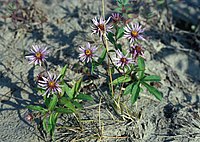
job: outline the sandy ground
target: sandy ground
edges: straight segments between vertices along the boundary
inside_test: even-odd
[[[105,136],[101,141],[142,142],[200,142],[200,105],[199,101],[200,97],[200,36],[187,29],[194,25],[198,25],[200,18],[200,11],[199,7],[200,3],[198,0],[192,0],[169,5],[168,6],[169,13],[166,10],[166,8],[158,9],[153,8],[151,9],[155,15],[155,19],[148,22],[141,17],[139,17],[146,25],[146,33],[148,40],[145,44],[147,64],[148,73],[160,75],[162,79],[159,89],[163,93],[164,97],[163,102],[158,102],[151,96],[143,92],[137,103],[132,109],[133,116],[128,118],[123,121],[118,121],[119,118],[112,113],[111,109],[105,105],[105,99],[102,100],[101,109],[101,123],[103,127],[102,135]],[[91,19],[95,16],[99,16],[101,12],[101,1],[97,0],[70,0],[66,1],[62,0],[42,0],[36,2],[36,6],[46,14],[48,18],[48,22],[44,23],[43,27],[24,34],[22,30],[14,31],[9,28],[13,26],[9,20],[6,25],[1,18],[0,25],[0,106],[0,142],[31,142],[48,141],[37,128],[35,124],[30,124],[25,121],[24,116],[27,112],[26,105],[34,103],[41,99],[34,90],[35,84],[34,79],[40,70],[28,64],[27,60],[24,59],[24,54],[29,50],[29,46],[34,43],[44,43],[48,45],[51,52],[47,63],[54,69],[59,66],[63,67],[66,63],[72,67],[74,63],[78,63],[77,54],[78,56],[78,45],[84,44],[92,39],[90,32]],[[85,138],[81,141],[96,141],[89,136],[100,133],[98,127],[100,127],[98,121],[98,105],[87,109],[82,113],[82,118],[95,121],[92,123],[83,123],[84,131],[73,131],[65,130],[61,131],[57,130],[57,141],[71,141],[76,139]],[[71,120],[75,119],[70,116],[65,116],[67,126],[76,126],[77,124]],[[74,79],[78,78],[79,74],[72,70],[66,74],[70,79]],[[106,1],[106,11],[110,12],[112,5],[110,1]],[[170,19],[165,18],[168,13],[173,24],[170,23]],[[139,118],[135,119],[135,113],[139,114]],[[98,97],[96,98],[97,104],[99,104]],[[93,89],[94,95],[98,96]]]

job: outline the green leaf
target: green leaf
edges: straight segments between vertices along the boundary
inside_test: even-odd
[[[94,73],[94,69],[95,70],[98,65],[99,67],[99,63],[93,60],[92,59],[92,64],[91,73]]]
[[[73,103],[73,105],[79,109],[83,109],[83,108],[82,104],[81,104],[76,101],[71,102]]]
[[[68,95],[70,99],[73,99],[73,93],[71,88],[65,83],[64,83],[63,87],[64,87],[63,91],[64,89],[67,95]]]
[[[132,90],[135,83],[132,83],[130,84],[125,88],[124,95],[127,95],[132,93]]]
[[[159,5],[164,4],[165,0],[157,0],[157,4]]]
[[[54,133],[55,128],[58,115],[58,113],[51,113],[49,119],[49,123],[48,132],[49,130],[51,137]]]
[[[110,68],[110,73],[113,74],[114,74],[115,70],[115,68],[113,67]]]
[[[138,59],[138,65],[139,69],[138,74],[140,79],[142,79],[144,76],[145,65],[144,60],[143,58],[139,56]]]
[[[154,87],[144,82],[142,82],[142,83],[152,95],[154,95],[157,99],[161,101],[163,97],[162,96],[161,92],[160,92]]]
[[[38,111],[44,113],[48,111],[48,110],[44,108],[41,106],[28,105],[27,107],[28,109]]]
[[[79,90],[81,86],[82,80],[82,78],[80,78],[75,84],[72,89],[73,97],[75,96],[75,95]]]
[[[86,100],[91,101],[94,99],[89,95],[83,94],[79,94],[76,98],[76,99],[81,100],[85,100],[88,101]]]
[[[122,51],[122,45],[121,44],[117,44],[116,47],[116,49],[120,49],[118,50]]]
[[[120,7],[122,6],[122,1],[121,0],[117,0],[117,4],[119,8]]]
[[[59,108],[55,108],[55,111],[59,113],[63,113],[68,114],[74,113],[73,112],[71,109],[67,108],[57,107]]]
[[[43,125],[43,129],[47,132],[48,132],[47,123],[47,118],[43,118],[42,125]]]
[[[50,133],[51,133],[53,125],[52,127],[52,125],[50,121],[50,117],[48,121],[47,124],[48,122],[47,128],[47,132]]]
[[[48,108],[51,100],[52,99],[48,97],[47,99],[47,95],[44,96],[45,104],[47,107]]]
[[[109,41],[114,45],[115,43],[115,39],[113,38],[114,34],[110,32],[109,32],[107,36]]]
[[[117,7],[117,9],[116,7],[114,11],[118,12],[119,13],[123,12],[122,11],[122,8],[121,7]]]
[[[125,5],[128,4],[129,0],[123,0],[123,4]]]
[[[70,101],[71,100],[69,100],[65,97],[61,97],[63,98],[59,99],[59,104],[63,104],[64,105],[70,109],[74,112],[76,112],[76,110],[74,106]]]
[[[127,75],[123,76],[121,76],[116,79],[111,83],[113,84],[118,84],[127,82],[131,81],[131,77]]]
[[[117,34],[116,38],[119,39],[122,37],[123,37],[124,33],[124,28],[122,27],[120,28],[118,28],[117,33]]]
[[[61,79],[63,79],[66,73],[67,67],[67,65],[65,65],[62,69],[60,75],[61,73]]]
[[[69,101],[68,98],[67,98],[64,96],[58,100],[58,102],[60,105],[64,105]]]
[[[132,9],[133,8],[128,5],[125,6],[126,11],[131,11]],[[131,18],[133,18],[132,16]]]
[[[135,84],[132,90],[131,95],[132,93],[131,100],[132,104],[133,104],[137,101],[140,91],[140,86],[139,88],[140,82],[136,83],[138,84]]]
[[[53,111],[58,101],[57,95],[53,94],[53,97],[50,102],[49,105],[48,109],[51,111]]]
[[[106,56],[107,50],[106,52],[106,48],[104,48],[102,53],[100,57],[99,58],[98,63],[101,64],[102,64]]]
[[[76,112],[76,110],[73,104],[69,101],[64,105],[73,111],[74,112]]]
[[[151,81],[154,82],[152,81],[157,82],[161,81],[161,78],[159,76],[153,75],[148,75],[150,76],[146,76],[141,80],[144,81]]]

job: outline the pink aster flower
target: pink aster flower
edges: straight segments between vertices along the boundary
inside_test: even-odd
[[[60,84],[59,86],[59,81],[58,79],[60,78],[60,74],[57,78],[56,75],[53,75],[53,76],[48,72],[47,71],[48,77],[42,77],[42,79],[38,81],[38,85],[43,89],[45,90],[45,93],[42,95],[47,95],[48,98],[51,94],[56,93],[62,93],[62,90]]]
[[[93,57],[97,56],[97,55],[93,53],[97,50],[97,47],[91,47],[90,43],[89,42],[87,43],[85,48],[80,46],[79,49],[82,53],[79,54],[79,57],[82,62],[86,61],[88,64],[89,61],[92,62]]]
[[[105,32],[106,35],[108,32],[111,32],[111,30],[113,26],[112,26],[108,24],[110,20],[111,17],[110,17],[106,20],[104,20],[101,16],[98,20],[96,17],[92,19],[93,24],[95,24],[91,27],[92,29],[92,34],[98,34],[101,38]]]
[[[133,47],[132,45],[130,52],[132,55],[133,59],[135,59],[139,56],[144,57],[142,58],[146,58],[144,56],[144,50],[141,45],[134,45]]]
[[[111,17],[114,24],[116,24],[121,21],[121,15],[118,13],[112,13],[112,16]]]
[[[123,69],[126,65],[130,70],[130,68],[129,64],[135,64],[135,63],[132,58],[128,58],[128,54],[130,53],[128,53],[124,56],[122,52],[118,49],[116,52],[116,53],[118,57],[119,58],[115,58],[115,63],[117,67],[122,67]]]
[[[124,37],[128,39],[129,39],[130,43],[133,43],[134,41],[141,40],[145,40],[143,37],[142,33],[144,32],[144,29],[142,29],[142,26],[137,23],[133,25],[133,23],[131,23],[131,27],[127,24],[126,28],[125,26],[124,28],[125,32],[124,33]]]
[[[29,54],[25,57],[29,60],[29,64],[34,63],[36,65],[40,65],[40,67],[45,60],[46,62],[47,53],[48,55],[47,49],[48,48],[43,46],[45,45],[32,45],[32,49],[30,49],[30,54]]]

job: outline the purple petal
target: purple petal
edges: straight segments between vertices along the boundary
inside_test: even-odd
[[[89,41],[86,45],[86,48],[89,49],[90,49],[90,45]]]

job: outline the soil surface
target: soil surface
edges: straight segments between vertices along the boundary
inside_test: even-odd
[[[167,1],[167,3],[160,5],[154,5],[153,0],[148,3],[141,3],[139,10],[137,6],[133,14],[138,15],[136,20],[146,27],[145,35],[147,40],[144,44],[147,69],[147,73],[159,75],[162,79],[161,84],[155,84],[163,94],[164,98],[160,103],[152,96],[145,91],[141,93],[138,102],[134,105],[129,107],[131,113],[125,113],[120,115],[113,111],[106,98],[104,88],[105,77],[95,80],[96,86],[101,89],[104,93],[100,93],[88,82],[84,84],[94,97],[94,101],[85,103],[85,109],[81,111],[80,117],[82,120],[82,129],[73,115],[62,116],[58,124],[67,127],[64,129],[56,129],[55,137],[56,141],[86,141],[127,142],[199,142],[200,140],[200,24],[200,0],[189,0],[173,2]],[[39,0],[35,1],[33,9],[42,13],[48,19],[41,25],[34,21],[30,24],[25,23],[25,30],[20,24],[16,27],[10,19],[0,19],[0,124],[0,142],[41,142],[50,140],[44,133],[36,123],[30,123],[26,121],[25,116],[28,112],[26,106],[30,104],[35,104],[41,101],[42,97],[36,93],[35,89],[36,85],[35,80],[37,75],[41,70],[37,67],[28,64],[28,62],[24,57],[28,52],[32,44],[39,43],[43,43],[49,46],[50,55],[47,61],[52,70],[59,71],[59,69],[68,63],[67,80],[77,79],[82,75],[74,67],[75,64],[80,64],[78,57],[78,49],[79,45],[85,45],[86,42],[94,42],[94,38],[91,34],[91,19],[97,16],[101,16],[102,11],[101,0]],[[108,0],[105,5],[105,10],[107,18],[111,14],[114,7],[114,1]],[[34,2],[20,1],[27,8]],[[0,8],[2,12],[5,6],[1,5]],[[0,12],[1,17],[6,16]]]

